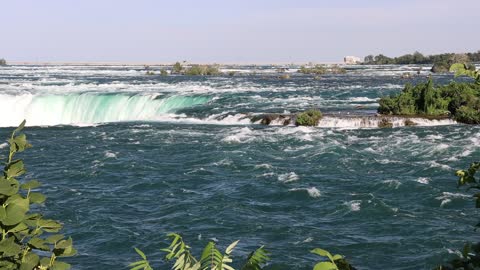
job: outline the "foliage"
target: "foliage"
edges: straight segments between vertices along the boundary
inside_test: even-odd
[[[160,75],[163,76],[168,76],[168,72],[164,69],[161,69],[160,71]]]
[[[448,65],[458,62],[466,63],[471,62],[476,62],[480,61],[480,51],[474,53],[460,54],[448,53],[433,55],[425,56],[419,52],[415,52],[412,54],[408,54],[393,58],[380,54],[376,56],[372,55],[369,55],[364,58],[363,64],[374,64],[378,65],[393,64],[433,64],[437,63],[437,66]],[[444,71],[448,71],[448,68]]]
[[[312,67],[309,67],[301,66],[298,72],[304,74],[313,74],[317,75],[330,74],[341,74],[346,73],[345,69],[338,66],[339,65],[334,65],[330,67],[329,67],[322,65],[316,65]]]
[[[242,270],[260,270],[262,269],[262,265],[265,265],[270,259],[268,255],[270,253],[264,249],[264,246],[261,246],[261,247],[254,251],[250,253],[245,264],[244,265],[241,269]]]
[[[327,251],[319,248],[315,248],[310,252],[312,253],[328,259],[328,261],[323,261],[318,263],[314,266],[313,270],[353,270],[354,268],[345,260],[344,256],[338,254],[334,255],[331,254]]]
[[[204,76],[213,75],[217,75],[221,74],[220,69],[219,71],[218,66],[212,65],[192,65],[191,67],[185,70],[184,74],[187,75],[193,76],[200,75]]]
[[[7,63],[5,59],[0,59],[0,66],[4,66],[8,64]]]
[[[75,255],[76,251],[73,247],[71,238],[65,239],[63,234],[57,234],[63,226],[57,221],[43,218],[42,214],[29,212],[32,204],[41,204],[47,199],[44,195],[35,191],[41,184],[36,180],[20,180],[18,179],[27,172],[22,159],[14,159],[16,155],[31,147],[28,142],[25,134],[20,134],[25,124],[24,120],[18,128],[14,130],[8,142],[10,146],[9,153],[0,181],[0,199],[2,207],[0,207],[0,225],[2,236],[0,243],[0,269],[20,269],[24,270],[41,269],[54,269],[58,270],[69,269],[70,265],[56,258]]]
[[[455,73],[455,77],[462,76],[464,75],[473,78],[477,84],[480,84],[480,72],[476,70],[474,65],[470,65],[462,63],[455,63],[450,67],[449,71]]]
[[[172,70],[172,74],[178,74],[182,72],[184,68],[183,67],[180,62],[177,62],[173,65]]]
[[[296,126],[317,126],[319,122],[319,121],[322,117],[322,113],[319,110],[315,109],[311,109],[304,112],[300,113],[296,116]]]
[[[215,270],[235,270],[231,265],[232,261],[231,255],[238,242],[238,240],[230,244],[223,253],[217,249],[215,242],[209,242],[205,247],[199,260],[198,260],[191,254],[189,246],[184,242],[182,237],[178,234],[173,233],[167,235],[171,240],[169,247],[161,250],[167,253],[165,257],[166,261],[175,261],[172,267],[173,270],[204,270],[208,269]],[[241,270],[258,270],[269,261],[268,253],[262,246],[250,254]],[[135,249],[142,259],[129,265],[132,270],[138,270],[142,269],[147,270],[152,270],[152,269],[144,253],[138,249]]]
[[[451,82],[449,85],[435,86],[430,78],[428,82],[419,84],[415,86],[407,84],[400,94],[384,97],[380,99],[379,104],[378,113],[390,115],[416,115],[428,117],[443,117],[452,116],[459,122],[470,124],[476,124],[480,123],[480,84],[468,83]]]

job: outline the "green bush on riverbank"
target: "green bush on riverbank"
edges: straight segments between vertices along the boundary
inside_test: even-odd
[[[400,94],[390,96],[381,98],[379,104],[378,113],[388,115],[395,115],[433,117],[452,117],[459,122],[470,124],[480,124],[480,85],[476,83],[466,83],[452,82],[447,85],[435,86],[430,78],[428,82],[419,84],[414,86],[407,84]]]

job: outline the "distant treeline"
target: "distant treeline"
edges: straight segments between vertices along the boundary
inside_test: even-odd
[[[402,56],[391,58],[381,54],[375,56],[373,55],[369,55],[364,58],[364,64],[374,64],[378,65],[393,64],[427,64],[444,63],[473,62],[480,62],[480,51],[476,51],[478,52],[461,54],[449,53],[433,55],[428,55],[426,56],[419,52],[415,52],[412,54],[407,54]]]

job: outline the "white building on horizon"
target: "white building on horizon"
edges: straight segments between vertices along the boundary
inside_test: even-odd
[[[344,63],[347,64],[353,65],[354,64],[358,64],[362,62],[361,58],[354,56],[345,56],[344,59]]]

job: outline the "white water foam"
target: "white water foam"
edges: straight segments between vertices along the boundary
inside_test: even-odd
[[[293,188],[288,190],[293,192],[300,191],[306,191],[310,197],[315,198],[317,198],[321,196],[321,194],[319,190],[315,187],[312,187],[308,188]]]
[[[292,182],[297,181],[299,180],[299,176],[294,172],[289,172],[291,173],[287,173],[281,174],[278,176],[278,179],[279,181],[284,183],[288,183]]]

